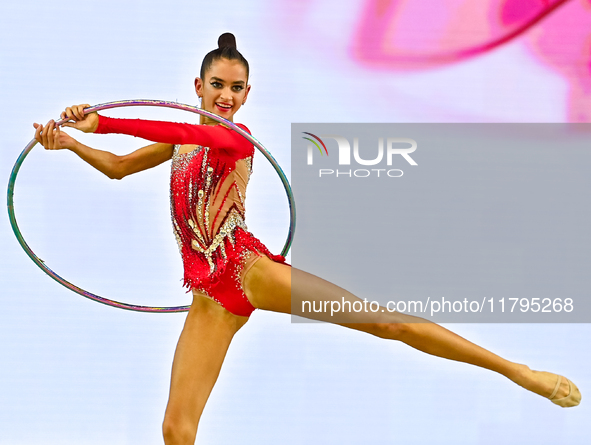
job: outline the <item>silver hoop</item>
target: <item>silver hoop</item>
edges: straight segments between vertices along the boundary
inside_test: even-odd
[[[190,306],[158,307],[134,305],[105,298],[87,291],[69,282],[50,269],[43,260],[37,257],[28,245],[19,229],[14,212],[14,186],[20,168],[28,154],[37,143],[36,139],[32,139],[22,152],[16,161],[10,176],[7,193],[7,202],[8,212],[12,229],[20,245],[35,264],[39,267],[48,275],[62,285],[82,296],[103,304],[127,310],[142,312],[167,313],[188,311]],[[83,112],[86,114],[112,108],[135,106],[152,106],[172,108],[192,112],[209,118],[225,125],[245,138],[250,142],[266,157],[276,170],[283,184],[288,198],[290,210],[290,223],[288,235],[281,253],[284,257],[290,249],[295,229],[296,215],[293,194],[288,181],[283,171],[268,150],[255,138],[233,123],[215,114],[193,106],[174,102],[153,100],[125,100],[105,103],[86,108]],[[55,123],[60,126],[68,120],[64,119]]]

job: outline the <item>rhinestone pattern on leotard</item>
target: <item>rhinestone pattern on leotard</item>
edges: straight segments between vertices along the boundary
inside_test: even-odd
[[[272,255],[265,246],[246,229],[244,204],[247,184],[251,173],[251,162],[255,149],[249,142],[222,125],[209,126],[133,119],[117,119],[100,116],[96,133],[122,133],[144,138],[155,142],[171,144],[201,144],[194,151],[180,154],[178,145],[174,148],[171,176],[171,208],[173,228],[184,263],[184,284],[191,289],[199,291],[219,302],[222,306],[235,315],[249,316],[254,309],[244,291],[242,280],[259,257],[264,255],[277,262],[285,262],[284,257]],[[245,131],[249,132],[245,126],[238,124]]]
[[[245,193],[252,166],[252,155],[237,160],[221,150],[212,151],[208,148],[199,146],[191,152],[179,153],[179,146],[175,146],[172,162],[171,181],[171,212],[174,231],[183,260],[185,272],[184,283],[188,288],[202,288],[204,283],[213,283],[223,273],[229,262],[238,265],[244,264],[244,258],[254,251],[279,261],[284,261],[283,257],[272,255],[264,245],[248,231],[245,222]]]

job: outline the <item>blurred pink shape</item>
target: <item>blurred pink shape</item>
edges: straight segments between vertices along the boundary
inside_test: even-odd
[[[591,121],[591,4],[590,0],[411,0],[370,0],[365,3],[350,49],[354,59],[373,68],[392,70],[408,70],[427,69],[481,55],[522,36],[528,47],[541,62],[565,76],[570,86],[568,101],[569,109],[568,121],[586,122]]]
[[[527,45],[540,61],[566,78],[569,84],[568,107],[568,121],[575,122],[591,122],[591,1],[587,0],[573,1],[557,11],[528,34]]]
[[[360,20],[358,29],[353,38],[352,52],[355,58],[362,62],[373,66],[400,69],[428,68],[433,66],[457,61],[489,51],[513,39],[541,20],[557,8],[570,0],[486,0],[482,1],[464,0],[369,0],[366,4]]]

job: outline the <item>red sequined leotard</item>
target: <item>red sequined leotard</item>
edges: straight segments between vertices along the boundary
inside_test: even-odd
[[[213,126],[185,124],[134,119],[116,119],[100,116],[96,133],[123,133],[158,142],[176,144],[198,144],[196,149],[186,153],[179,153],[179,145],[175,146],[172,162],[171,183],[171,207],[173,227],[184,263],[184,285],[205,294],[236,315],[249,316],[254,309],[243,292],[242,280],[248,269],[262,254],[276,261],[285,262],[284,257],[272,255],[264,245],[248,231],[245,222],[245,191],[250,176],[254,148],[245,138],[221,125]],[[248,131],[244,125],[239,126]]]

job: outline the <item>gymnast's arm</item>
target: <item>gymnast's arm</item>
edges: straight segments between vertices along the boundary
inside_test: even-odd
[[[139,137],[159,143],[176,144],[194,144],[224,151],[233,156],[240,158],[252,155],[254,148],[252,144],[238,133],[222,125],[211,126],[136,119],[119,119],[100,116],[95,112],[84,115],[84,109],[90,105],[83,104],[67,108],[61,115],[62,119],[70,119],[64,125],[89,133],[105,134],[110,133],[120,133]],[[240,128],[248,133],[251,133],[245,125],[237,124]]]
[[[119,119],[102,116],[98,116],[98,124],[91,130],[98,134],[119,133],[139,137],[156,142],[175,144],[197,144],[215,150],[221,150],[240,159],[253,154],[253,145],[238,133],[222,125],[202,125],[135,119]],[[249,131],[244,125],[238,124],[240,128],[249,133]]]
[[[109,152],[92,148],[82,144],[56,127],[54,122],[50,121],[45,127],[39,124],[33,124],[36,129],[35,139],[47,149],[53,150],[60,149],[68,149],[76,154],[86,162],[112,179],[121,179],[126,176],[154,167],[170,159],[173,153],[173,145],[162,143],[151,144],[124,156],[119,156]],[[70,125],[64,124],[85,131],[84,126],[89,123],[84,121],[84,115],[81,119]]]

